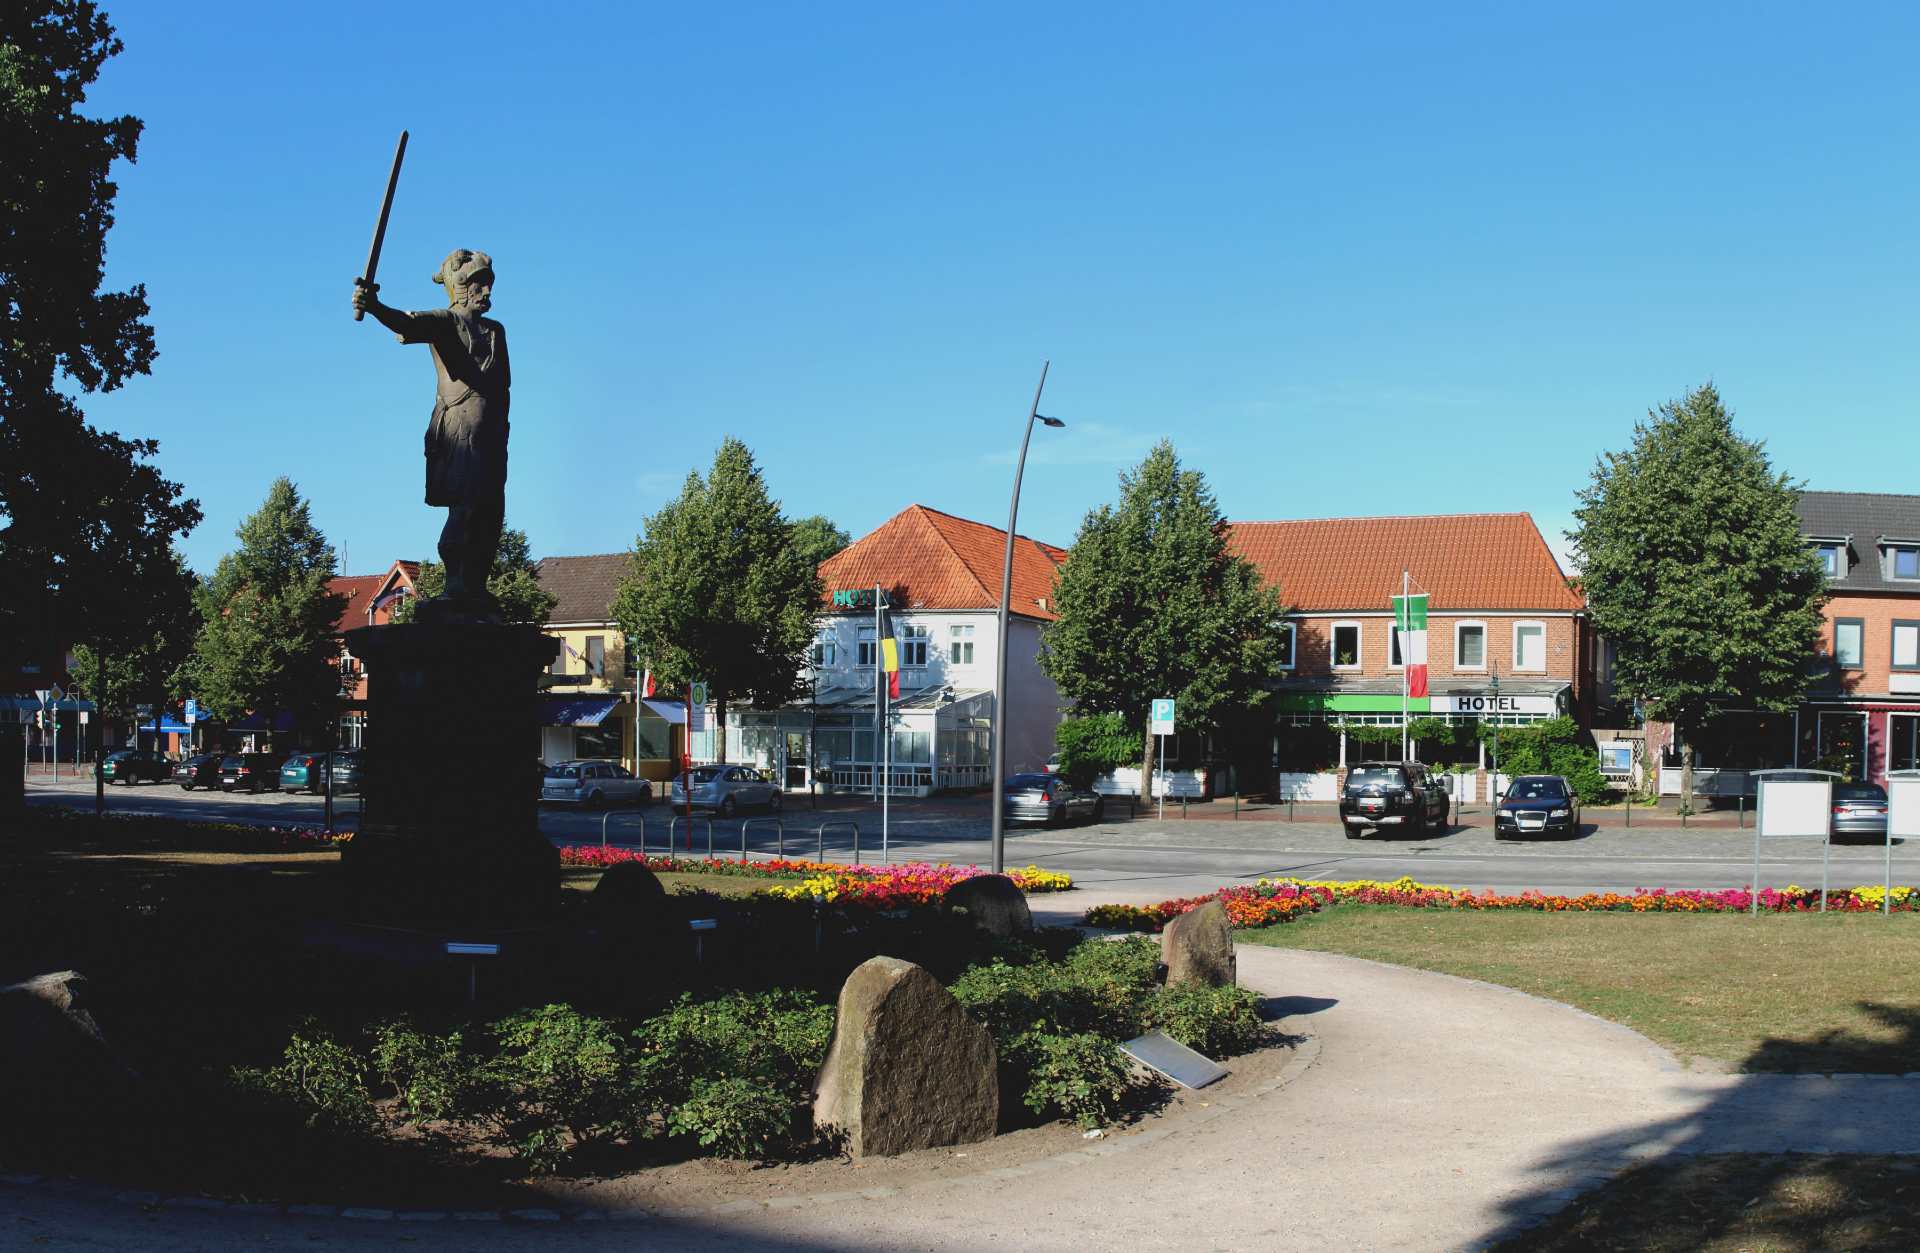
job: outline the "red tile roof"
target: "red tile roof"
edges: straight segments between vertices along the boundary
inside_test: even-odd
[[[396,580],[410,588],[415,587],[419,574],[420,563],[416,561],[397,561],[387,572],[375,575],[337,576],[329,580],[329,591],[346,599],[336,623],[336,631],[341,632],[369,625],[369,609],[373,601]],[[390,613],[390,606],[375,615],[378,622],[386,621]]]
[[[933,609],[996,609],[1005,551],[1006,531],[914,504],[821,564],[820,575],[825,593],[882,586],[895,592],[894,606]],[[1010,612],[1050,622],[1057,616],[1053,609],[1055,575],[1067,556],[1065,550],[1021,536],[1015,542]]]
[[[547,557],[538,562],[538,577],[543,589],[556,596],[557,601],[548,618],[548,624],[613,623],[612,604],[620,585],[631,567],[631,552],[595,555]]]
[[[1414,590],[1430,592],[1430,608],[1436,612],[1491,610],[1573,611],[1584,608],[1584,600],[1574,591],[1529,514],[1517,513],[1348,518],[1230,523],[1230,546],[1253,563],[1289,607],[1304,612],[1387,610],[1401,589],[1403,569],[1412,576]]]

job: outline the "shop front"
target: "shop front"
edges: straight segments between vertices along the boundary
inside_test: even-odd
[[[726,756],[730,762],[752,765],[782,782],[786,790],[875,795],[882,781],[891,796],[928,796],[935,792],[985,787],[989,781],[992,696],[988,690],[942,688],[913,691],[886,705],[892,744],[879,733],[874,692],[850,688],[821,692],[816,702],[769,711],[743,710],[729,720]]]

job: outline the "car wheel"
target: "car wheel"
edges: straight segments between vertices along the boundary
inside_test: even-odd
[[[768,805],[769,812],[776,815],[781,812],[783,804],[783,793],[776,791],[769,796]]]
[[[1090,815],[1089,823],[1098,824],[1104,821],[1104,798],[1098,798],[1095,802]]]
[[[1365,832],[1351,824],[1343,823],[1347,839],[1357,840],[1363,838]]]
[[[263,790],[263,786],[260,782],[256,780],[251,785],[249,790],[251,795],[260,795]]]
[[[735,799],[732,795],[728,795],[723,798],[718,807],[717,812],[721,818],[732,818],[738,809]]]
[[[588,793],[584,801],[584,807],[591,809],[598,809],[604,805],[604,794],[596,790]]]
[[[189,792],[193,790],[194,785],[190,782],[182,782],[180,786],[184,792]]]

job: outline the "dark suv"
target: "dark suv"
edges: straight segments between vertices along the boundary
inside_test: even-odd
[[[104,759],[101,770],[105,782],[132,785],[142,781],[153,782],[165,782],[171,778],[172,764],[165,756],[155,751],[142,749],[124,749],[113,752]]]
[[[267,753],[227,754],[222,760],[220,771],[220,785],[223,791],[244,791],[256,794],[264,790],[280,790],[280,755]]]
[[[1339,802],[1340,819],[1349,839],[1391,827],[1422,835],[1436,827],[1443,832],[1447,829],[1450,804],[1449,793],[1422,763],[1412,762],[1364,762],[1350,767]]]

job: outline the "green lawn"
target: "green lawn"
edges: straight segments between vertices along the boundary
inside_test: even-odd
[[[1299,921],[1240,933],[1243,941],[1338,953],[1480,979],[1567,1003],[1636,1030],[1681,1055],[1713,1059],[1746,1071],[1920,1072],[1920,917],[1865,915],[1664,915],[1440,911],[1341,905]]]

